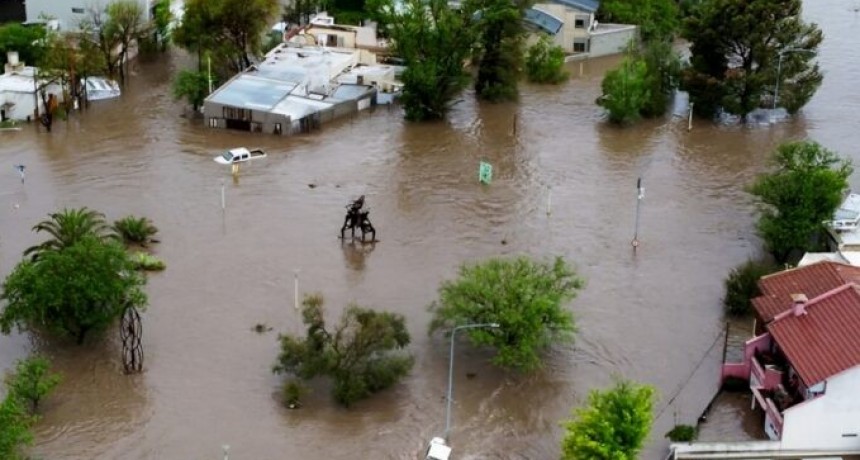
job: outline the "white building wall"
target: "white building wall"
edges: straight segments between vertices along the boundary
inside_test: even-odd
[[[110,0],[27,0],[25,5],[27,22],[39,22],[43,17],[59,20],[60,30],[67,30],[76,29],[82,20],[90,17],[90,11],[94,8],[105,8],[110,2]],[[149,21],[153,0],[137,0],[141,5],[144,12],[144,18]]]
[[[860,365],[827,379],[826,394],[816,399],[810,400],[788,409],[784,413],[784,424],[782,436],[782,449],[803,449],[860,450]]]

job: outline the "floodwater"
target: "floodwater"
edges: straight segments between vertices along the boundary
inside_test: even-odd
[[[782,140],[811,138],[858,161],[856,117],[860,104],[854,81],[860,69],[860,51],[854,39],[860,19],[851,0],[821,0],[805,4],[807,18],[820,23],[827,35],[820,54],[825,83],[803,114],[793,121],[768,128],[720,127],[698,120],[690,133],[683,117],[647,122],[623,131],[604,124],[594,102],[603,73],[618,62],[613,59],[571,64],[572,79],[562,87],[523,86],[520,104],[480,106],[467,94],[446,123],[406,125],[397,109],[379,108],[327,126],[313,134],[288,138],[211,130],[179,116],[183,107],[169,98],[170,75],[190,62],[177,54],[160,63],[140,62],[122,100],[99,102],[48,134],[29,126],[19,133],[0,133],[0,275],[9,274],[25,248],[42,239],[29,228],[57,208],[89,206],[114,219],[130,214],[149,216],[162,231],[155,252],[169,267],[150,278],[144,324],[145,373],[123,376],[116,338],[82,347],[16,335],[0,337],[0,370],[34,349],[50,356],[65,378],[45,406],[33,452],[45,459],[222,459],[222,445],[230,445],[230,459],[416,459],[429,438],[443,433],[449,345],[441,336],[427,336],[428,306],[440,281],[454,276],[459,264],[501,255],[566,256],[588,283],[571,307],[580,325],[576,343],[554,347],[542,372],[527,376],[510,375],[487,365],[489,354],[459,342],[456,352],[452,441],[457,459],[557,459],[562,430],[558,423],[595,388],[607,386],[615,375],[653,384],[660,392],[654,433],[643,458],[663,458],[666,445],[663,435],[675,423],[694,423],[714,394],[722,350],[722,280],[728,270],[760,250],[753,228],[755,206],[742,187],[765,169],[768,152]],[[352,301],[405,314],[413,337],[414,371],[403,383],[346,411],[333,405],[324,382],[315,382],[302,410],[288,411],[277,402],[282,378],[271,373],[278,332],[300,333],[300,317],[293,305],[295,275],[302,293],[322,291],[332,320]],[[342,245],[336,237],[347,201],[365,193],[380,242],[372,246]],[[233,146],[263,147],[270,155],[243,168],[238,182],[211,157]],[[638,176],[645,186],[637,256],[631,253]],[[489,187],[477,184],[478,161],[492,162],[496,176]],[[27,184],[21,184],[12,165],[27,164]],[[261,335],[251,330],[258,322],[275,328]],[[226,188],[226,211],[221,210],[221,183]]]

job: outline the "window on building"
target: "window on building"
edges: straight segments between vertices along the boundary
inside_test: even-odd
[[[585,28],[585,20],[583,19],[575,19],[575,28],[577,28],[581,29]]]
[[[583,53],[587,51],[586,47],[586,43],[581,41],[575,41],[573,44],[573,51],[576,53]]]
[[[251,110],[245,109],[241,109],[229,107],[223,107],[223,117],[228,120],[251,121]]]
[[[278,135],[282,134],[282,127],[281,123],[275,123],[274,126],[274,134]]]
[[[70,10],[72,10],[72,13],[79,14],[83,14],[85,13],[85,9],[83,8],[78,8],[74,7]]]
[[[218,126],[218,119],[214,117],[210,117],[209,120],[209,126],[213,128],[217,128]]]

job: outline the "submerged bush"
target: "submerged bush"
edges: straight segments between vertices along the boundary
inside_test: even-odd
[[[149,219],[144,217],[128,216],[114,222],[113,228],[126,244],[132,243],[145,245],[150,242],[154,242],[153,237],[159,230],[155,227]]]
[[[752,308],[751,300],[761,294],[758,287],[758,280],[762,277],[775,272],[776,268],[773,264],[750,260],[732,270],[725,281],[726,292],[724,300],[725,309],[728,314],[738,316],[747,314],[751,312]]]
[[[697,433],[696,427],[689,425],[677,425],[664,436],[673,442],[690,442],[696,439]]]
[[[552,44],[550,40],[547,36],[542,36],[539,41],[530,47],[527,52],[526,63],[526,73],[529,80],[535,83],[540,83],[555,84],[560,83],[567,79],[569,73],[564,69],[565,61],[565,54],[563,49],[559,46]]]
[[[166,268],[166,264],[158,258],[149,254],[142,252],[136,252],[131,258],[131,260],[137,270],[152,271],[161,271]]]

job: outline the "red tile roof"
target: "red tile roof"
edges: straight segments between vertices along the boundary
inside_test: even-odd
[[[805,308],[806,314],[795,315],[793,311],[789,310],[778,316],[767,327],[776,342],[803,382],[808,386],[816,384],[831,376],[860,364],[860,294],[858,285],[850,283],[808,301]]]
[[[860,283],[860,268],[844,264],[828,261],[822,261],[811,265],[780,272],[761,278],[758,283],[762,295],[753,299],[752,303],[760,319],[765,323],[769,322],[776,316],[786,310],[791,308],[792,303],[791,294],[805,294],[810,300],[849,282]]]

